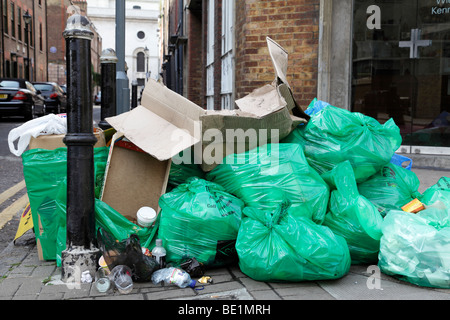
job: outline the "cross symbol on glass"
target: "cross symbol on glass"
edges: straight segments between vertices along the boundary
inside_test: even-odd
[[[419,57],[418,47],[424,47],[431,46],[432,42],[432,40],[420,40],[421,34],[421,30],[419,29],[411,29],[411,40],[409,41],[400,41],[399,43],[399,47],[404,48],[410,48],[410,58],[413,59],[418,59]]]

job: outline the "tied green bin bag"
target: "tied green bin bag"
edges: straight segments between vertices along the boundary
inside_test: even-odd
[[[32,149],[27,151],[22,154],[23,171],[30,203],[36,239],[41,247],[44,260],[56,260],[56,236],[58,228],[58,221],[56,211],[56,198],[60,187],[60,183],[66,179],[67,173],[67,148],[64,147],[53,150],[37,149]],[[109,148],[107,147],[94,148],[95,191],[97,195],[101,187],[103,180]]]
[[[348,273],[350,266],[350,256],[348,247],[345,240],[340,236],[336,235],[327,227],[316,224],[306,217],[296,217],[289,214],[289,201],[284,201],[274,211],[262,210],[245,206],[243,218],[236,243],[236,248],[239,258],[239,266],[242,272],[253,279],[258,281],[289,282],[316,280],[337,279]]]
[[[382,272],[408,282],[421,286],[450,289],[450,208],[445,206],[442,202],[438,201],[416,214],[402,211],[391,210],[385,218],[382,227],[383,235],[381,239],[378,265]]]
[[[161,208],[160,217],[160,225],[158,234],[167,252],[166,261],[179,264],[189,259],[194,258],[207,267],[225,266],[236,261],[237,257],[235,247],[235,243],[241,220],[244,202],[228,193],[220,185],[198,178],[189,178],[186,183],[180,185],[176,188],[160,197],[159,204]]]
[[[326,104],[321,110],[312,115],[307,125],[298,126],[289,136],[283,139],[282,143],[298,143],[304,147],[305,155],[310,165],[321,174],[328,171],[341,162],[349,160],[355,172],[355,178],[358,183],[362,182],[380,170],[382,166],[389,162],[395,152],[401,145],[401,137],[399,128],[391,118],[385,124],[381,124],[375,119],[357,112],[352,112]]]
[[[421,196],[420,192],[418,191],[420,182],[415,173],[400,166],[392,163],[388,163],[381,168],[381,170],[367,180],[359,184],[358,187],[360,194],[364,196],[376,206],[383,217],[391,210],[401,210],[402,206]]]
[[[264,210],[274,211],[284,200],[290,201],[289,210],[293,216],[307,217],[317,223],[322,224],[325,215],[329,196],[329,187],[320,176],[307,162],[301,146],[297,144],[267,144],[244,153],[228,155],[220,165],[207,174],[207,179],[217,183],[224,187],[226,191],[236,196],[245,202],[245,205]]]
[[[376,207],[366,198],[359,194],[352,167],[349,161],[345,161],[338,165],[332,170],[322,175],[322,178],[329,184],[331,191],[330,199],[327,214],[325,218],[324,225],[329,227],[334,233],[343,237],[347,242],[350,252],[352,264],[369,263],[376,263],[378,260],[378,256],[381,234],[381,226],[383,219]]]
[[[442,176],[436,184],[430,187],[420,196],[419,200],[426,205],[430,205],[437,201],[441,201],[450,209],[450,177],[446,177]]]

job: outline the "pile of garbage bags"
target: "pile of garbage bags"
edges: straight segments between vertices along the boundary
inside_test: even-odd
[[[162,240],[162,244],[167,252],[166,264],[177,267],[193,259],[204,268],[221,267],[237,263],[244,274],[258,281],[302,281],[335,279],[345,276],[352,264],[378,264],[382,272],[418,285],[450,289],[450,178],[444,177],[422,194],[418,190],[420,182],[414,172],[402,166],[395,154],[402,142],[399,129],[391,118],[384,125],[369,116],[337,108],[314,98],[306,112],[311,117],[308,123],[299,125],[293,132],[279,143],[270,143],[242,153],[229,155],[210,172],[204,172],[196,165],[172,164],[167,192],[158,199],[161,211],[152,227],[144,228],[132,222],[97,198],[95,204],[98,241],[111,268],[119,264],[129,265],[138,281],[149,281],[150,275],[160,267],[136,248],[153,249],[157,238]],[[41,243],[55,241],[54,250],[46,258],[57,260],[60,266],[60,253],[65,247],[65,167],[64,149],[49,151],[38,149],[27,151],[22,155],[25,175],[32,211],[40,211],[45,233],[39,235]],[[96,189],[101,183],[108,150],[96,150]],[[402,207],[415,200],[423,204],[424,210],[414,213],[404,211]],[[133,253],[133,259],[125,255]]]

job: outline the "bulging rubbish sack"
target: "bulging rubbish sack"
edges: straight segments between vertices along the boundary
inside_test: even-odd
[[[27,148],[30,142],[31,137],[35,138],[41,135],[62,134],[67,134],[67,120],[65,115],[48,114],[48,115],[30,120],[18,127],[11,130],[8,135],[8,143],[10,152],[17,156],[21,156],[22,154]],[[14,144],[18,138],[17,149]]]
[[[287,281],[292,282],[310,280],[338,279],[348,273],[351,261],[348,247],[346,241],[340,236],[333,233],[328,227],[319,225],[305,217],[296,217],[290,214],[288,210],[290,205],[289,201],[284,201],[274,211],[245,207],[243,217],[236,244],[236,248],[239,258],[239,266],[242,272],[255,280],[262,281]]]
[[[193,177],[188,179],[186,183],[180,185],[176,188],[160,197],[159,204],[162,210],[160,214],[160,224],[158,236],[162,241],[167,252],[166,259],[168,263],[180,264],[186,260],[195,257],[198,261],[208,267],[224,266],[236,262],[237,258],[235,243],[241,220],[242,212],[244,205],[243,201],[228,193],[219,184]]]
[[[393,163],[388,163],[381,168],[381,170],[362,183],[358,184],[358,188],[359,192],[376,206],[383,217],[391,210],[401,210],[402,207],[416,198],[420,197],[419,187],[420,181],[414,172]]]
[[[438,200],[431,206],[417,213],[391,210],[387,215],[382,226],[383,235],[380,243],[379,266],[382,272],[408,282],[421,286],[450,289],[450,209]]]
[[[381,236],[381,226],[383,219],[375,205],[370,202],[367,198],[359,194],[352,167],[348,160],[338,165],[333,169],[322,175],[322,177],[329,185],[331,191],[327,214],[325,218],[324,225],[330,228],[334,233],[343,237],[346,241],[349,247],[352,264],[369,263],[375,263],[378,261],[379,243]]]
[[[223,186],[227,192],[233,194],[244,201],[246,205],[264,210],[274,210],[285,199],[289,200],[292,206],[287,210],[292,211],[292,215],[307,217],[317,223],[322,223],[325,215],[329,197],[329,188],[317,172],[307,162],[301,146],[297,144],[280,143],[282,144],[267,144],[244,153],[229,155],[224,159],[223,163],[207,174],[207,179]]]
[[[381,124],[375,119],[357,112],[352,112],[327,104],[313,114],[307,125],[300,125],[286,138],[281,142],[290,143],[298,143],[304,147],[305,155],[310,165],[321,174],[332,169],[336,165],[346,160],[350,161],[355,172],[355,178],[358,183],[362,182],[380,170],[382,166],[389,162],[395,152],[400,146],[402,141],[399,128],[391,118],[385,124]],[[318,99],[314,99],[309,108],[313,108]]]

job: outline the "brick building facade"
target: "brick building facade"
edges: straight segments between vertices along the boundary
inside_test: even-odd
[[[448,32],[450,23],[450,5],[447,1],[425,0],[417,1],[347,0],[166,0],[164,9],[163,22],[171,27],[163,38],[164,62],[162,73],[167,86],[207,109],[233,109],[236,100],[274,80],[274,73],[266,42],[268,36],[286,49],[289,56],[287,78],[297,103],[305,109],[315,97],[335,106],[370,116],[383,123],[392,118],[399,127],[403,139],[402,152],[450,155],[450,37]]]
[[[236,0],[236,99],[241,98],[255,89],[274,80],[274,72],[267,48],[266,36],[271,38],[287,50],[289,57],[288,73],[287,77],[295,98],[300,106],[307,106],[316,95],[317,90],[318,62],[317,64],[319,33],[319,0],[258,1],[246,0]]]
[[[87,11],[87,5],[86,0],[47,0],[47,4],[48,20],[51,26],[48,29],[48,81],[55,82],[61,85],[66,83],[66,42],[62,34],[66,26],[68,17],[76,11],[79,11],[81,15],[86,15]],[[91,55],[92,71],[100,75],[100,63],[99,59],[101,55],[102,47],[102,39],[96,31],[94,24],[91,27],[95,37],[91,41]]]
[[[247,0],[225,1],[221,0],[199,1],[188,1],[187,10],[182,10],[186,1],[180,0],[171,0],[166,3],[164,19],[168,19],[168,30],[165,36],[163,74],[166,85],[204,108],[217,109],[233,109],[234,103],[229,104],[224,97],[230,96],[233,101],[274,80],[274,71],[267,48],[266,37],[270,37],[286,49],[289,55],[288,80],[298,104],[305,108],[316,95],[318,72],[319,14],[320,0],[289,0],[281,1],[275,0],[261,1]],[[232,47],[224,49],[227,45],[226,37],[231,37]],[[227,86],[226,82],[232,85],[232,94]],[[226,54],[231,55],[231,59],[224,60]],[[179,42],[180,37],[185,42]],[[227,35],[229,29],[231,34]]]
[[[46,1],[40,0],[2,0],[0,9],[2,18],[1,33],[1,61],[2,59],[0,74],[5,77],[11,77],[28,78],[33,81],[45,81],[47,77],[47,22]],[[26,24],[23,16],[26,11],[31,15],[31,22],[28,28],[29,31],[27,36],[26,29]],[[29,74],[27,77],[27,54],[30,62],[29,67]]]
[[[74,11],[75,6],[79,7],[82,14],[86,14],[86,0],[0,0],[0,13],[2,20],[0,27],[1,40],[0,45],[1,50],[0,77],[14,77],[28,79],[32,81],[52,81],[61,84],[66,84],[65,40],[62,34],[66,26],[67,19]],[[100,74],[100,64],[99,59],[102,49],[101,39],[93,25],[94,38],[91,42],[91,52],[93,71]],[[28,39],[26,32],[26,25],[23,16],[26,11],[31,15],[31,22],[28,28]],[[27,54],[30,62],[29,74],[27,77]],[[29,47],[26,43],[29,38]]]

